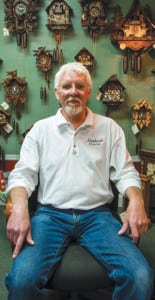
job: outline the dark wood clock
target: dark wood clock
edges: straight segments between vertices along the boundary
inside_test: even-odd
[[[98,38],[99,34],[103,33],[107,28],[108,23],[107,14],[107,9],[108,1],[98,0],[99,1],[93,0],[79,0],[80,4],[81,2],[82,10],[81,23],[83,28],[88,30],[92,38],[95,40]]]
[[[7,78],[3,78],[3,84],[5,92],[5,98],[7,103],[12,104],[10,105],[14,108],[17,118],[19,118],[21,114],[20,110],[21,111],[23,104],[24,106],[27,101],[26,94],[26,89],[27,83],[24,77],[17,77],[17,71],[16,70],[12,71],[7,72],[8,77]]]
[[[14,33],[16,34],[17,44],[23,48],[27,48],[27,31],[31,32],[35,30],[38,26],[37,15],[37,1],[31,0],[8,0],[4,2],[6,8],[5,11],[5,20],[6,26],[9,31],[9,32]]]
[[[95,59],[93,55],[85,48],[82,48],[76,55],[75,57],[76,61],[80,62],[81,63],[91,72],[95,71]]]
[[[48,15],[48,24],[46,25],[49,30],[53,32],[57,45],[61,43],[64,31],[69,30],[67,29],[72,28],[71,17],[73,14],[73,12],[71,8],[67,3],[66,1],[62,0],[54,0],[47,6],[46,11]]]
[[[155,25],[153,23],[150,10],[148,6],[143,8],[142,8],[139,0],[133,0],[131,7],[129,11],[125,17],[122,16],[122,12],[120,6],[118,5],[115,10],[114,21],[112,26],[111,35],[111,39],[112,43],[118,47],[122,51],[123,55],[123,69],[124,73],[127,73],[129,69],[129,62],[130,64],[130,69],[136,74],[141,72],[142,60],[142,54],[148,52],[150,49],[155,47]]]
[[[45,79],[49,84],[49,77],[52,67],[53,61],[53,57],[52,50],[46,50],[46,48],[44,47],[40,47],[36,50],[34,50],[34,56],[36,56],[36,63],[38,70],[42,72],[44,74],[45,78]]]

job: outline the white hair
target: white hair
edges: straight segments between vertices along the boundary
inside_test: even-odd
[[[69,63],[62,65],[58,71],[55,76],[54,84],[54,88],[57,89],[60,84],[61,78],[64,73],[67,73],[73,71],[79,74],[82,74],[86,76],[87,83],[91,90],[92,86],[92,81],[91,76],[89,72],[86,67],[82,64],[78,62],[72,62],[70,63]]]

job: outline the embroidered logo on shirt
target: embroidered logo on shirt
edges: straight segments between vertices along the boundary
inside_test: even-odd
[[[103,138],[98,139],[100,138],[88,138],[88,144],[94,146],[98,146],[102,144],[103,142]]]

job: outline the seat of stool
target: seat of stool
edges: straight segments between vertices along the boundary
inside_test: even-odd
[[[106,288],[113,285],[113,281],[109,278],[106,270],[88,251],[79,245],[75,242],[72,242],[66,250],[62,260],[56,269],[54,275],[48,283],[47,288],[58,290],[71,291],[81,291],[101,289]]]

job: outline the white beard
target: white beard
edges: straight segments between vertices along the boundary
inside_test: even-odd
[[[83,107],[81,106],[68,105],[64,107],[64,109],[67,115],[70,116],[75,116],[81,113],[83,109]]]

